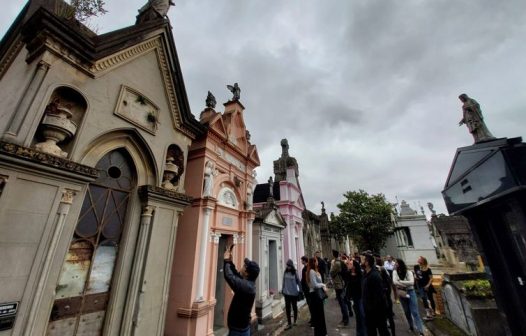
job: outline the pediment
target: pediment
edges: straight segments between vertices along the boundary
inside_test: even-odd
[[[174,127],[188,136],[194,138],[206,130],[191,113],[183,82],[182,75],[169,20],[158,20],[140,23],[104,34],[98,35],[85,28],[80,28],[75,25],[71,25],[66,28],[62,19],[52,6],[52,2],[30,1],[13,24],[6,35],[0,48],[0,78],[4,74],[15,56],[25,46],[27,53],[25,60],[28,64],[42,59],[41,55],[45,52],[55,55],[74,68],[92,78],[100,78],[108,73],[133,61],[149,53],[153,53],[158,63],[155,68],[159,73],[165,87],[159,88],[165,92]],[[126,85],[130,83],[120,83]]]
[[[270,224],[275,226],[284,227],[286,226],[284,221],[281,215],[277,210],[274,210],[269,212],[263,221],[266,224]]]
[[[258,167],[260,164],[260,160],[257,149],[256,145],[249,144],[249,159],[256,163]]]
[[[240,149],[244,155],[248,154],[248,148],[249,144],[246,135],[246,127],[242,115],[243,114],[239,111],[232,112],[223,114],[223,118],[227,133],[227,138],[228,142]]]
[[[214,130],[219,136],[225,139],[227,136],[227,131],[224,123],[222,118],[221,117],[219,113],[210,123],[210,128]]]

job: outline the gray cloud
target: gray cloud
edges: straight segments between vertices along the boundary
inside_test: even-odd
[[[361,188],[371,193],[384,193],[391,202],[404,199],[412,205],[433,202],[438,212],[446,212],[441,193],[456,148],[471,144],[473,140],[465,128],[456,126],[462,115],[457,95],[464,91],[479,101],[490,130],[499,137],[524,135],[524,112],[526,93],[523,89],[523,75],[526,71],[525,47],[522,41],[526,33],[526,22],[523,18],[526,2],[515,0],[498,3],[490,0],[461,2],[450,0],[430,1],[408,0],[401,2],[370,0],[321,2],[314,0],[295,2],[260,0],[178,0],[169,13],[192,111],[197,117],[203,108],[207,90],[211,90],[221,103],[231,97],[224,85],[238,82],[242,88],[241,99],[245,107],[246,124],[259,151],[261,163],[258,173],[260,181],[265,181],[272,173],[272,161],[281,155],[280,139],[289,138],[290,153],[297,158],[300,168],[300,179],[307,205],[312,211],[320,211],[320,201],[325,200],[328,212],[336,210],[344,192]],[[137,10],[145,1],[107,1],[109,14],[92,22],[103,32],[133,24]],[[10,1],[0,16],[0,36],[4,33],[23,5],[23,0]]]

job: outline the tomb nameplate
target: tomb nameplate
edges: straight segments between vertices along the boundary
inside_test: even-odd
[[[141,93],[133,89],[123,85],[122,87],[114,114],[122,118],[140,128],[150,133],[155,135],[159,122],[159,108],[149,99]]]

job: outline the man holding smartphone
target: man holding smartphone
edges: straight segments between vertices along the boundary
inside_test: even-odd
[[[260,269],[257,263],[246,258],[244,259],[244,263],[239,273],[236,269],[232,261],[232,250],[234,245],[232,245],[224,252],[224,278],[234,293],[228,312],[227,322],[229,330],[229,336],[250,336],[250,323],[252,307],[254,303],[256,294],[256,288],[255,281],[259,275]]]

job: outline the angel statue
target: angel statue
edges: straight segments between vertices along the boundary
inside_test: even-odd
[[[176,4],[171,0],[149,0],[139,11],[139,17],[145,16],[142,21],[152,20],[158,18],[164,18],[167,14],[169,10],[170,6],[174,6]]]
[[[233,97],[232,99],[233,101],[237,101],[240,100],[240,94],[241,90],[237,82],[232,86],[233,85],[227,85],[228,90],[232,92],[233,93]]]

